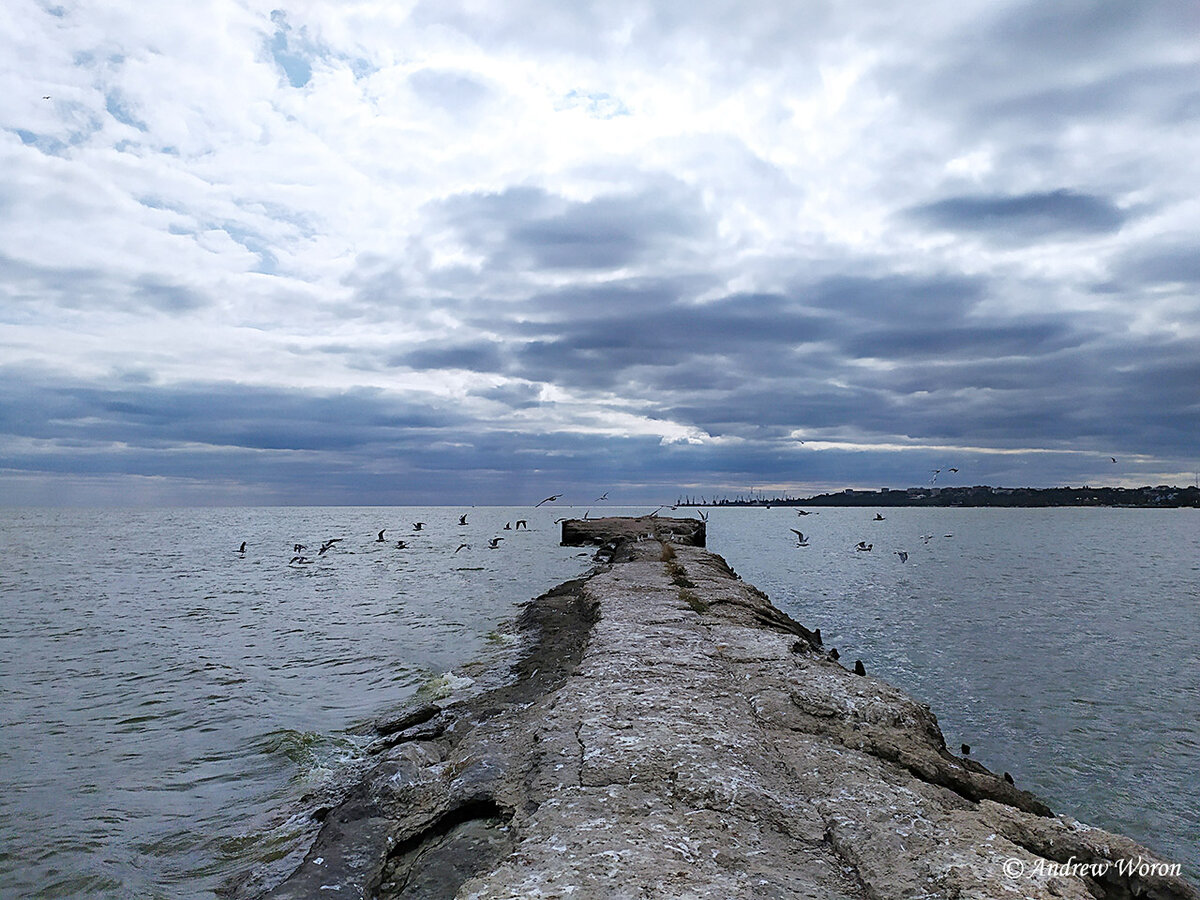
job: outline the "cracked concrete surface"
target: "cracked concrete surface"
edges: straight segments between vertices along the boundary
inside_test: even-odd
[[[1042,802],[975,763],[950,754],[931,711],[884,682],[851,673],[826,655],[816,634],[770,606],[764,594],[740,581],[718,557],[699,548],[644,540],[619,544],[606,566],[531,603],[520,623],[527,641],[509,682],[467,700],[381,720],[376,760],[357,786],[327,813],[311,850],[291,875],[265,894],[269,897],[571,898],[1200,898],[1195,889],[1173,875],[1060,875],[1045,863],[1157,859],[1132,841],[1051,814]],[[1004,865],[1015,859],[1025,874],[1012,879]]]

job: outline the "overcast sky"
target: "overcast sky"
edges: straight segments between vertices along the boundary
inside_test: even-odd
[[[0,503],[526,503],[562,491],[563,501],[661,502],[696,495],[929,485],[1009,485],[1192,483],[1200,461],[1200,9],[1195,0],[740,3],[524,0],[120,2],[7,0],[0,20]]]

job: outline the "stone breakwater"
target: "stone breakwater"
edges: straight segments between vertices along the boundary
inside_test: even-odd
[[[592,575],[560,586],[527,605],[517,623],[523,641],[507,679],[463,699],[415,706],[379,719],[362,776],[335,798],[307,812],[315,837],[304,856],[282,861],[288,870],[247,879],[229,893],[274,898],[935,898],[1200,898],[1173,865],[1130,840],[1053,814],[1042,801],[979,764],[949,752],[932,711],[886,683],[843,667],[822,645],[820,635],[788,617],[702,545],[704,531],[686,520],[626,520],[586,524],[587,540],[606,542]]]

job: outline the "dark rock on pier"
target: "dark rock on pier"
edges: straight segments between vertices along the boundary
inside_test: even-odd
[[[948,749],[932,712],[886,683],[849,672],[821,648],[820,637],[772,606],[762,592],[738,580],[720,557],[678,540],[645,539],[644,520],[611,520],[609,561],[588,577],[561,586],[527,605],[518,623],[523,642],[508,679],[485,691],[379,720],[374,750],[357,783],[325,811],[311,848],[266,892],[248,880],[234,894],[275,898],[823,898],[1200,898],[1200,893],[1169,871],[1120,873],[1117,861],[1162,862],[1132,841],[1053,814],[1040,799]],[[602,520],[572,524],[571,534],[604,538]],[[1077,874],[1062,874],[1052,864],[1073,864]]]

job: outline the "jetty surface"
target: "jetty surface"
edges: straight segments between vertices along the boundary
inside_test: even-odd
[[[644,518],[565,522],[564,541],[602,544],[593,574],[562,585],[526,605],[518,622],[520,649],[505,679],[465,697],[412,706],[377,720],[368,762],[341,795],[308,812],[314,837],[307,851],[230,889],[235,896],[281,898],[873,898],[1200,898],[1174,866],[1133,841],[1053,814],[1043,801],[974,761],[949,752],[931,709],[827,652],[818,633],[793,620],[704,547],[703,522]]]

